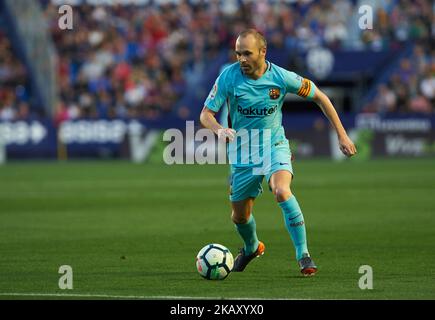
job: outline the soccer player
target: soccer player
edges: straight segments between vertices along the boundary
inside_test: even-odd
[[[263,175],[254,173],[253,168],[259,164],[252,161],[252,153],[248,163],[237,160],[231,163],[231,178],[230,199],[232,207],[232,220],[244,244],[234,262],[233,272],[241,272],[253,258],[261,256],[265,250],[264,242],[258,240],[255,220],[252,212],[255,198],[262,192],[262,182],[265,177],[283,214],[286,227],[295,248],[297,262],[303,275],[315,275],[317,268],[308,250],[304,218],[298,202],[290,188],[293,176],[291,153],[282,125],[282,107],[285,95],[291,93],[316,102],[336,130],[340,149],[348,158],[356,153],[355,145],[348,136],[331,101],[313,82],[278,66],[266,60],[267,44],[266,39],[256,29],[247,29],[239,34],[235,46],[237,61],[223,70],[217,79],[204,104],[200,119],[203,126],[213,131],[219,138],[232,143],[240,142],[236,135],[244,129],[249,131],[260,130],[267,138],[266,129],[270,132],[270,139],[262,141],[259,145],[265,145],[265,141],[270,145],[270,163]],[[224,104],[228,111],[228,127],[224,127],[216,120],[215,115]],[[252,150],[255,144],[251,140],[249,149],[243,148],[243,142],[237,145],[237,151]]]

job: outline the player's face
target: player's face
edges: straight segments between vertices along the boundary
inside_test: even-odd
[[[254,76],[261,72],[265,59],[265,55],[266,49],[259,46],[255,37],[251,35],[244,37],[239,37],[236,42],[235,48],[235,52],[241,68],[243,73],[249,76]]]

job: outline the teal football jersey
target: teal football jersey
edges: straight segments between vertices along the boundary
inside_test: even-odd
[[[315,86],[313,82],[267,61],[267,70],[259,79],[255,80],[244,75],[238,62],[232,64],[223,70],[217,79],[204,104],[210,110],[217,112],[223,107],[228,109],[228,126],[239,132],[247,132],[251,133],[249,141],[241,139],[235,139],[237,151],[237,161],[231,161],[234,166],[249,166],[255,164],[252,160],[262,153],[262,147],[266,142],[273,145],[287,140],[282,125],[282,106],[287,93],[297,94],[302,97],[310,99],[314,96]],[[250,144],[246,149],[244,144]],[[268,134],[264,134],[267,128]]]

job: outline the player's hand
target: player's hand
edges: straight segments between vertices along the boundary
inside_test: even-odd
[[[236,132],[234,129],[230,128],[221,128],[223,129],[218,129],[218,134],[217,132],[218,138],[219,140],[226,141],[232,142],[234,140],[236,133]]]
[[[342,153],[348,157],[350,157],[356,154],[357,152],[356,148],[354,144],[350,138],[346,135],[347,136],[339,137],[339,147],[342,152]]]

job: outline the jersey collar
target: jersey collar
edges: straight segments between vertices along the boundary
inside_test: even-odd
[[[267,60],[265,60],[265,61],[267,65],[266,71],[264,73],[261,77],[255,80],[248,77],[243,73],[241,69],[240,70],[241,73],[245,80],[249,83],[257,83],[258,80],[263,79],[268,76],[269,72],[270,72],[272,67],[272,63]]]

